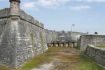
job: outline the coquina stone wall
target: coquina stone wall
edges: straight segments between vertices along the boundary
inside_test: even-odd
[[[86,50],[88,44],[93,44],[91,45],[97,46],[104,45],[105,43],[105,35],[82,35],[80,38],[79,43],[78,41],[78,45],[81,50],[82,51]]]
[[[71,41],[71,39],[77,41],[78,41],[79,36],[85,33],[73,32],[68,32],[56,31],[44,29],[44,25],[40,22],[37,20],[36,20],[31,16],[26,13],[22,10],[19,10],[19,15],[14,15],[16,16],[11,15],[10,10],[10,8],[6,8],[1,10],[0,11],[0,64],[2,64],[12,67],[18,67],[22,65],[23,63],[37,55],[42,53],[48,49],[47,44],[48,43],[59,41],[63,41],[62,36],[64,36],[64,40],[67,41]]]
[[[59,41],[60,42],[66,41],[64,42],[78,42],[79,39],[81,35],[86,35],[86,33],[78,32],[72,32],[66,31],[68,32],[62,31],[57,31],[45,29],[46,37],[47,44],[48,43],[55,42]]]
[[[47,50],[47,47],[46,36],[43,24],[42,24],[29,15],[24,12],[25,11],[20,10],[20,14],[17,19],[12,19],[10,15],[9,16],[10,12],[10,9],[8,8],[6,9],[4,9],[0,10],[0,64],[2,64],[12,67],[18,67],[22,65],[23,63],[37,55],[42,53]]]
[[[48,43],[52,43],[53,42],[58,41],[58,32],[56,31],[45,29],[46,39],[47,44]]]
[[[92,45],[88,45],[85,51],[85,55],[89,56],[91,58],[97,62],[99,64],[103,66],[105,66],[105,49],[96,47]]]

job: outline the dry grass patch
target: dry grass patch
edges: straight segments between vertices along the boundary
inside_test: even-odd
[[[0,70],[12,70],[10,68],[6,66],[0,65]]]

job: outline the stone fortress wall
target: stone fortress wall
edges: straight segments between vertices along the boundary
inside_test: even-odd
[[[20,10],[20,19],[30,23],[34,25],[43,29],[44,27],[44,25],[40,22],[37,20],[36,20],[31,16],[26,13],[22,10]]]
[[[12,43],[12,40],[10,40],[10,36],[12,38],[10,34],[10,29],[9,16],[9,9],[5,8],[7,9],[4,9],[0,10],[0,63],[3,64],[8,64],[9,66],[9,64],[13,65],[12,61],[11,63],[12,60],[15,61],[13,60],[14,56],[13,58],[14,53],[14,49],[12,48],[14,48],[11,43]],[[11,59],[11,58],[12,58],[13,59]]]
[[[79,47],[82,52],[83,53],[85,53],[83,54],[93,59],[94,61],[103,66],[105,66],[105,49],[100,46],[105,46],[105,35],[82,35],[80,38],[79,43]]]
[[[34,18],[27,14],[23,11],[21,9],[19,17],[19,21],[15,20],[16,19],[12,20],[11,21],[11,16],[8,14],[10,14],[10,10],[11,9],[8,8],[0,10],[0,64],[5,64],[12,67],[17,67],[24,63],[24,62],[37,55],[42,53],[47,50],[47,48],[46,37],[44,28],[43,24],[42,24],[36,20],[34,20]]]
[[[105,35],[82,35],[79,40],[79,48],[84,51],[84,49],[85,51],[88,45],[89,44],[93,44],[91,45],[97,46],[104,45],[105,43]]]
[[[58,39],[58,33],[56,31],[45,29],[46,38],[46,42],[49,43],[54,42],[52,41],[57,41]]]
[[[78,41],[81,35],[86,35],[86,33],[78,32],[64,31],[57,31],[45,29],[46,37],[46,39],[47,43],[56,42],[56,41],[63,42],[63,41],[68,42],[73,42],[71,41],[75,42],[79,42]]]
[[[92,45],[88,45],[85,51],[85,55],[86,55],[94,60],[94,61],[103,66],[105,66],[105,49],[96,47]]]

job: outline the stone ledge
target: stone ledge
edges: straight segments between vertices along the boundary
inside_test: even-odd
[[[96,47],[92,45],[88,45],[88,46],[85,51],[85,55],[86,55],[92,59],[97,63],[103,66],[105,66],[105,49],[104,49],[97,47]]]
[[[22,10],[20,10],[20,15],[17,17],[21,17],[19,18],[21,19],[28,22],[41,28],[44,28],[44,25],[40,22],[36,20],[31,16],[26,13]],[[10,12],[10,8],[4,8],[6,9],[1,9],[0,12],[0,19],[9,18],[11,17]],[[15,15],[14,14],[14,16],[15,16]],[[17,15],[16,14],[16,16],[17,16]]]

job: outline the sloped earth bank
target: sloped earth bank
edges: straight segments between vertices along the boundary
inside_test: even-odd
[[[105,69],[96,64],[94,61],[86,57],[80,55],[80,51],[76,49],[67,47],[51,47],[53,48],[48,48],[50,49],[46,52],[45,53],[43,56],[45,57],[45,61],[44,62],[40,62],[42,63],[36,68],[29,69],[32,70],[105,70]]]

